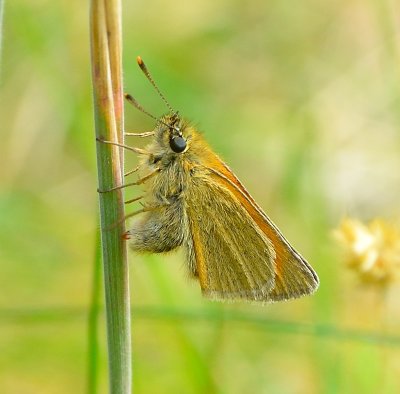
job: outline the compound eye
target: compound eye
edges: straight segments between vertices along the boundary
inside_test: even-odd
[[[179,136],[175,137],[170,140],[170,146],[172,150],[176,153],[180,153],[184,151],[186,147],[186,140],[183,138]]]

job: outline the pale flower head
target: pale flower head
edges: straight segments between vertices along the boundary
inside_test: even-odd
[[[341,243],[346,255],[346,263],[359,274],[361,279],[366,282],[373,282],[379,284],[386,284],[400,279],[400,231],[394,226],[382,220],[376,219],[367,224],[355,219],[346,218],[334,232],[335,238]]]

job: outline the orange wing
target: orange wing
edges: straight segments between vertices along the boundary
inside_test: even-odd
[[[273,288],[261,298],[267,301],[277,301],[290,299],[313,293],[318,288],[319,282],[318,276],[312,268],[307,262],[289,243],[273,223],[257,204],[241,183],[229,168],[220,160],[218,156],[212,153],[208,158],[206,167],[210,172],[211,178],[220,186],[231,193],[240,203],[240,204],[251,217],[256,228],[260,229],[265,235],[272,245],[275,257],[274,262],[275,277]],[[208,263],[201,258],[197,262],[198,271],[203,271],[203,277]],[[194,248],[198,255],[204,256],[204,250],[201,250],[201,245],[194,240]],[[200,282],[202,282],[201,274],[200,276]],[[227,229],[231,231],[235,229]]]
[[[190,269],[198,277],[204,296],[221,299],[237,299],[266,300],[268,295],[275,286],[275,252],[272,244],[266,235],[257,227],[249,214],[232,193],[219,182],[212,180],[209,175],[191,178],[190,187],[187,191],[188,196],[186,206],[187,218],[191,236],[187,238],[186,247]]]

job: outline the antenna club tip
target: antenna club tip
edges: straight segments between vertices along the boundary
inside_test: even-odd
[[[137,60],[138,65],[141,66],[144,64],[142,59],[141,56],[137,56],[136,60]]]
[[[124,95],[125,99],[130,100],[132,99],[132,96],[128,93],[124,93]]]

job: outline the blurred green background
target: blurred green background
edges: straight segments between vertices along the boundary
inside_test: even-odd
[[[124,87],[157,117],[167,110],[136,66],[135,57],[140,54],[173,107],[193,121],[297,249],[309,260],[320,276],[322,286],[313,297],[266,306],[236,303],[219,304],[202,299],[198,285],[187,278],[181,253],[148,257],[130,256],[134,385],[135,393],[400,393],[400,337],[386,344],[367,333],[376,333],[384,337],[398,335],[400,324],[399,289],[392,285],[383,293],[361,286],[356,275],[347,272],[330,232],[346,214],[366,219],[377,217],[398,220],[400,177],[399,89],[400,33],[400,5],[392,0],[348,1],[227,1],[196,0],[191,2],[123,1],[124,29]],[[87,383],[87,320],[92,284],[98,210],[89,51],[88,3],[79,1],[15,0],[5,3],[1,69],[0,224],[0,394],[59,393],[85,393]],[[100,318],[99,393],[107,393],[107,362],[104,315]],[[127,131],[151,131],[154,121],[128,106],[125,113]],[[128,166],[134,165],[135,157],[127,153]],[[139,190],[129,190],[128,196],[138,195]]]

